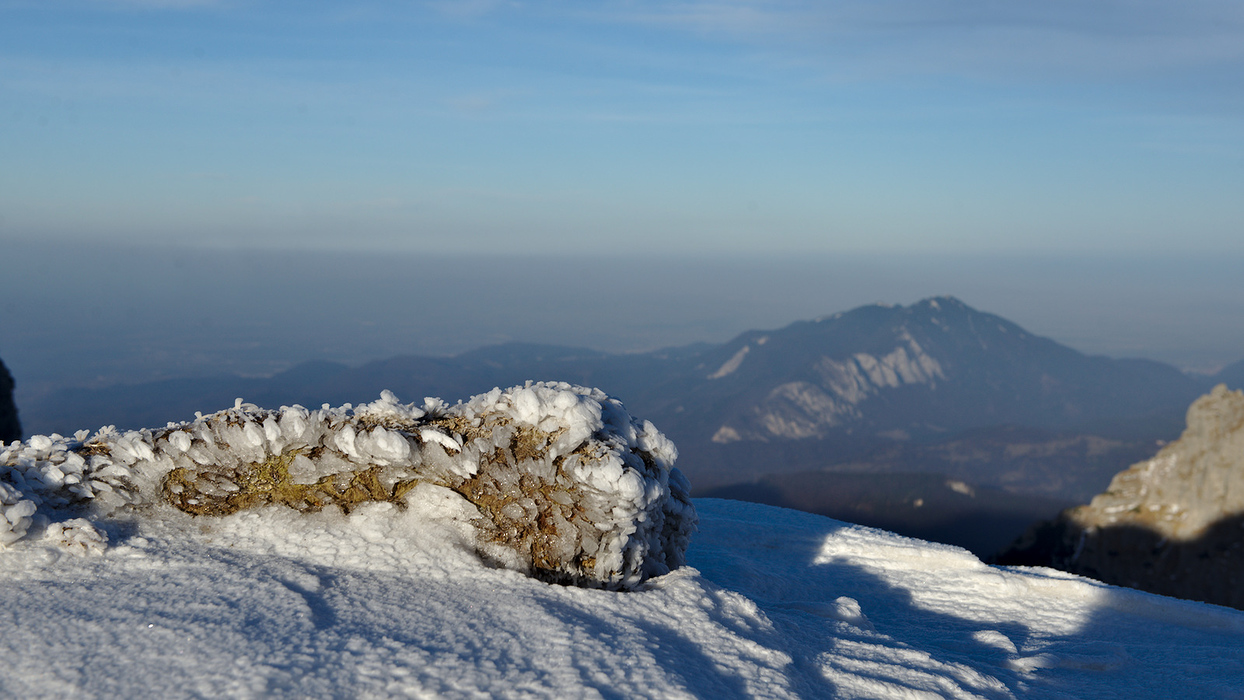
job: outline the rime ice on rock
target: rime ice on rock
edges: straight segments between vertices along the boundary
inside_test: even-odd
[[[49,526],[45,537],[58,545],[63,549],[79,554],[94,554],[101,553],[107,546],[108,537],[91,522],[83,518],[76,518],[62,522],[54,523]]]
[[[32,522],[32,517],[36,511],[36,506],[33,501],[23,498],[24,494],[12,485],[0,482],[0,546],[9,544],[24,537]]]
[[[421,407],[400,403],[388,390],[373,404],[311,410],[296,406],[267,411],[239,400],[233,408],[160,429],[125,432],[107,427],[90,437],[82,430],[71,439],[52,434],[0,447],[0,544],[23,537],[37,506],[50,514],[80,510],[102,517],[122,509],[165,503],[192,515],[221,516],[260,506],[281,505],[308,512],[335,506],[347,512],[360,502],[388,501],[403,505],[429,485],[450,489],[471,504],[478,551],[500,562],[546,580],[623,589],[681,566],[696,520],[685,478],[675,467],[676,447],[649,422],[633,419],[620,402],[599,391],[563,383],[530,383],[503,391],[498,388],[451,407],[438,399],[427,398]],[[74,541],[89,549],[101,546],[82,531]],[[64,537],[65,527],[48,531]]]

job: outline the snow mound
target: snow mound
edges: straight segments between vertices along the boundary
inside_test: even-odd
[[[624,590],[681,566],[697,520],[685,478],[673,465],[677,449],[649,422],[631,418],[621,403],[600,391],[563,383],[530,383],[505,390],[497,389],[453,406],[431,397],[420,406],[402,404],[387,390],[372,404],[312,410],[297,406],[268,410],[237,400],[233,408],[160,429],[120,432],[109,426],[94,434],[38,436],[0,448],[0,546],[23,538],[39,514],[56,524],[78,514],[101,518],[173,508],[192,516],[225,516],[251,509],[282,505],[308,514],[334,506],[347,513],[365,503],[386,502],[462,525],[479,553],[492,563],[555,582]],[[46,528],[46,535],[90,552],[106,545],[87,520]]]

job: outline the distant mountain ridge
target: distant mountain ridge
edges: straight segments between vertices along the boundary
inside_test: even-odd
[[[1244,388],[1244,359],[1225,367],[1212,377],[1211,384],[1223,383],[1234,389],[1239,389]]]
[[[310,362],[266,379],[223,377],[58,392],[23,411],[30,432],[63,432],[109,424],[125,427],[156,426],[226,406],[238,395],[262,406],[339,404],[371,401],[385,388],[409,402],[426,396],[463,397],[529,380],[558,380],[599,387],[623,400],[634,414],[653,421],[681,447],[680,464],[696,484],[723,484],[749,480],[773,471],[803,471],[847,463],[868,463],[867,456],[890,446],[947,441],[959,433],[1013,425],[1053,431],[1049,440],[1066,443],[1069,435],[1104,434],[1141,424],[1145,426],[1121,451],[1134,461],[1137,441],[1177,437],[1185,407],[1214,380],[1195,379],[1162,362],[1091,357],[1030,332],[1001,317],[974,309],[952,297],[935,297],[907,306],[870,305],[777,329],[748,331],[723,344],[701,344],[630,354],[522,343],[486,347],[451,357],[397,357],[352,367],[330,362]],[[938,451],[938,464],[952,464],[975,443],[969,440]],[[901,457],[886,457],[886,472],[919,470]],[[1106,478],[1120,467],[1106,458],[1100,466]],[[929,450],[905,450],[911,459],[925,459]],[[1076,491],[1101,488],[1080,479]]]
[[[1168,410],[1183,405],[1202,390],[1202,384],[1169,365],[1151,361],[1090,357],[1045,338],[1034,336],[1008,320],[976,310],[951,297],[938,297],[907,306],[869,306],[768,332],[752,331],[702,354],[697,377],[686,386],[684,412],[703,421],[698,432],[710,431],[713,442],[823,438],[859,433],[907,438],[935,436],[986,425],[1014,424],[1056,428]]]

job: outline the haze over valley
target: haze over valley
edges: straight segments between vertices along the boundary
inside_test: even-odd
[[[1071,296],[1082,261],[1025,265],[1018,259],[937,260],[885,259],[666,262],[390,257],[153,249],[103,251],[86,246],[62,251],[56,263],[68,276],[60,297],[30,295],[40,265],[30,264],[9,305],[23,299],[64,323],[11,325],[43,334],[56,352],[16,354],[17,397],[26,433],[61,433],[113,424],[126,428],[161,425],[230,404],[238,396],[265,406],[368,402],[386,388],[411,401],[423,396],[458,398],[531,379],[566,381],[603,388],[661,427],[681,447],[680,467],[691,477],[694,492],[788,506],[968,547],[982,557],[1005,547],[1032,523],[1100,493],[1113,475],[1179,435],[1186,405],[1217,381],[1239,384],[1240,366],[1231,364],[1235,324],[1202,328],[1198,338],[1216,339],[1220,347],[1172,354],[1213,359],[1219,373],[1182,372],[1176,366],[1152,360],[1085,355],[951,296],[934,296],[908,306],[875,303],[719,338],[742,319],[778,318],[812,306],[816,298],[847,299],[888,284],[913,288],[943,283],[988,297],[983,286],[1011,267],[1010,289],[1038,288],[1061,269]],[[1139,293],[1114,310],[1158,351],[1189,318],[1161,321]],[[1104,310],[1080,305],[1055,314],[1027,294],[1011,293],[1010,303],[1039,319],[1061,318],[1068,334]],[[1204,261],[1201,284],[1185,286],[1184,304],[1238,282],[1219,265]],[[1137,259],[1102,266],[1103,274],[1138,274],[1164,261]],[[69,303],[75,284],[97,289],[88,310]],[[126,262],[154,270],[138,284],[116,273]],[[1178,295],[1153,302],[1158,309],[1176,306]],[[1081,296],[1104,282],[1078,281]],[[37,378],[23,392],[22,371]],[[152,294],[157,283],[177,293]],[[74,369],[57,377],[56,364]]]
[[[908,304],[923,298],[948,294],[1089,355],[1159,360],[1188,371],[1210,374],[1237,360],[1244,345],[1244,258],[1232,255],[1107,253],[1092,255],[842,253],[795,256],[617,256],[377,253],[214,248],[1,238],[7,270],[0,278],[0,350],[17,377],[20,402],[55,388],[132,383],[166,378],[222,375],[269,376],[306,360],[328,360],[353,365],[399,355],[445,356],[509,341],[588,348],[606,352],[639,352],[700,342],[721,343],[744,331],[771,329],[873,303]]]

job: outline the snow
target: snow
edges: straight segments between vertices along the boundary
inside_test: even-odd
[[[0,447],[0,695],[19,697],[213,697],[686,698],[1244,698],[1244,612],[1113,587],[1053,570],[988,567],[966,551],[788,510],[708,498],[689,502],[670,441],[601,392],[571,385],[530,383],[450,406],[438,399],[403,405],[390,393],[360,407],[264,410],[240,401],[231,409],[155,431],[42,436]],[[288,492],[368,464],[375,489],[397,469],[420,474],[401,491],[322,507],[272,499],[208,514],[187,505],[190,494],[219,505],[244,490],[275,459],[288,466]],[[610,560],[605,578],[541,576],[531,563],[538,543],[546,553],[568,544]],[[463,484],[528,493],[531,483],[560,484],[563,477],[575,483],[544,490],[540,505],[527,496],[482,505],[469,499]],[[550,523],[570,512],[537,542],[518,536],[524,519]],[[698,513],[699,531],[687,546]]]
[[[739,350],[718,369],[706,378],[712,380],[719,379],[734,373],[740,366],[750,351],[750,345],[745,345]],[[763,342],[758,342],[758,345],[763,345]],[[761,340],[768,340],[766,338]]]
[[[906,329],[902,328],[898,334],[899,345],[887,354],[879,356],[862,353],[836,360],[824,355],[814,364],[815,381],[800,380],[782,383],[771,389],[760,405],[747,420],[748,426],[722,425],[712,437],[713,442],[724,444],[744,439],[766,440],[770,438],[804,439],[824,434],[826,430],[848,424],[862,416],[858,406],[871,397],[906,385],[923,385],[936,390],[938,380],[945,380],[945,374],[939,362],[927,354]],[[749,346],[745,345],[708,379],[722,378],[736,371],[747,355]]]
[[[27,536],[0,553],[0,685],[6,695],[29,697],[483,697],[1239,698],[1244,687],[1244,613],[1117,588],[1051,570],[989,568],[964,551],[788,510],[720,500],[696,500],[701,524],[684,567],[625,592],[554,585],[486,564],[476,555],[456,496],[431,485],[404,510],[389,503],[365,504],[347,516],[333,510],[304,514],[277,505],[218,518],[193,517],[171,509],[106,523],[108,547],[68,544],[63,532]]]

